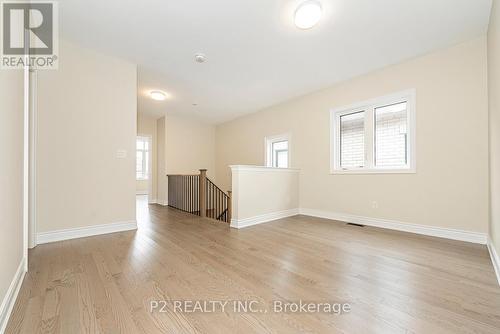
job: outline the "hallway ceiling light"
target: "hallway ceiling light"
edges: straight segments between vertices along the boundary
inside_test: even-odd
[[[195,55],[195,61],[199,63],[204,63],[206,61],[206,57],[203,53],[199,53]]]
[[[314,0],[310,0],[304,2],[300,4],[295,13],[295,24],[298,28],[303,29],[307,29],[311,28],[317,24],[320,20],[322,15],[322,8],[320,2]]]
[[[160,101],[162,101],[166,99],[167,97],[165,93],[161,91],[152,91],[151,90],[150,95],[153,100]]]

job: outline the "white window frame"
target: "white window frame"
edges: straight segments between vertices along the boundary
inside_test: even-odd
[[[411,89],[400,92],[380,97],[340,108],[336,108],[330,111],[330,174],[378,174],[393,173],[397,174],[406,173],[416,173],[416,89]],[[406,168],[376,167],[375,162],[375,109],[381,107],[402,102],[407,102],[407,146],[408,162]],[[340,164],[340,116],[354,113],[364,111],[365,115],[364,125],[365,129],[365,162],[364,167],[348,168],[342,168]]]
[[[281,142],[284,141],[288,141],[288,159],[287,168],[291,168],[291,134],[287,133],[285,134],[269,136],[266,136],[264,142],[265,147],[264,153],[265,151],[265,166],[272,168],[283,168],[281,167],[273,167],[273,154],[272,149],[273,143]]]
[[[146,181],[150,179],[151,177],[151,173],[152,165],[151,167],[152,155],[152,140],[151,136],[143,135],[137,135],[136,138],[136,157],[137,155],[137,150],[138,152],[137,145],[137,140],[141,139],[142,140],[148,143],[148,164],[149,168],[146,172],[146,177],[141,178],[137,177],[137,169],[136,172],[136,180],[139,181]],[[144,167],[145,161],[143,158],[143,169]]]

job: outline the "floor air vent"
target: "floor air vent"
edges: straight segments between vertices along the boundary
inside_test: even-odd
[[[365,225],[353,223],[347,223],[346,225],[354,226],[359,227],[365,227]]]

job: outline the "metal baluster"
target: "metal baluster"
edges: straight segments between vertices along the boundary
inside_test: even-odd
[[[214,214],[214,191],[212,182],[210,182],[211,186],[211,218],[213,218]]]

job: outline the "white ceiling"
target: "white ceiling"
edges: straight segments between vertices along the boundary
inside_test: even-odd
[[[317,26],[309,30],[299,30],[293,24],[293,13],[300,0],[60,0],[61,35],[67,39],[102,52],[124,58],[138,64],[139,111],[159,116],[167,112],[195,117],[215,124],[328,86],[351,77],[472,38],[486,32],[492,0],[321,0],[325,14]],[[164,102],[152,101],[145,93],[153,88],[168,92],[172,96]],[[206,54],[208,62],[201,64],[194,62],[194,55],[199,52]]]

